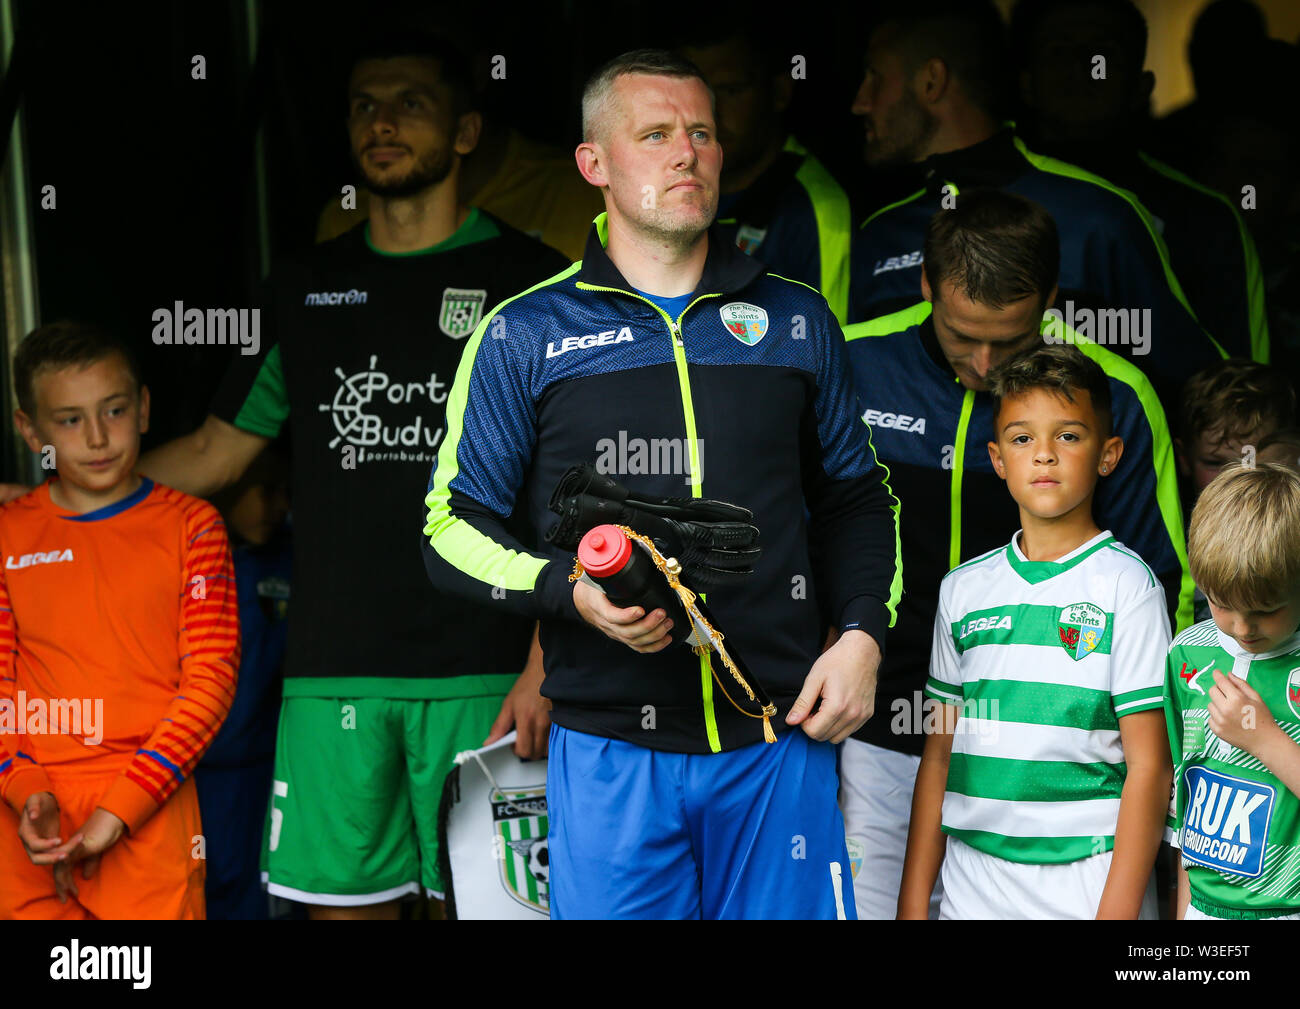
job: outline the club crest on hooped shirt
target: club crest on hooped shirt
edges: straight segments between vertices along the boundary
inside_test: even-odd
[[[730,333],[747,346],[753,346],[759,342],[767,332],[769,322],[767,312],[761,307],[742,302],[732,302],[720,307],[719,311],[722,321]]]
[[[486,290],[445,288],[439,316],[439,328],[446,335],[454,339],[463,339],[472,333],[480,320],[487,294]]]
[[[1087,602],[1079,602],[1063,608],[1058,618],[1058,631],[1062,647],[1077,661],[1095,650],[1102,640],[1107,620],[1105,612],[1095,605]]]

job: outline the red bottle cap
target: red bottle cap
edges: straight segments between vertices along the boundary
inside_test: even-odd
[[[616,525],[606,524],[592,528],[585,534],[580,542],[577,553],[578,559],[585,571],[595,578],[608,577],[618,573],[629,561],[633,547],[630,539]]]

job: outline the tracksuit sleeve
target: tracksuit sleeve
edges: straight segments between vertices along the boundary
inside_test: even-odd
[[[1094,504],[1099,526],[1109,529],[1151,567],[1162,584],[1175,635],[1191,624],[1194,586],[1188,566],[1186,544],[1173,446],[1163,410],[1151,385],[1135,368],[1126,381],[1111,381],[1113,432],[1124,440],[1124,449],[1116,472],[1100,481]]]
[[[841,630],[860,629],[871,635],[884,653],[886,628],[893,626],[902,589],[902,565],[898,528],[899,502],[888,485],[888,470],[876,459],[869,426],[861,419],[863,411],[850,383],[843,333],[823,302],[817,332],[820,341],[815,409],[815,434],[809,432],[803,477],[805,500],[810,514],[809,529],[810,548],[818,594],[828,603],[831,621]]]
[[[0,731],[0,795],[16,814],[20,814],[27,800],[32,794],[54,790],[44,770],[31,755],[21,751],[18,734]],[[0,702],[12,713],[16,713],[16,674],[15,659],[17,646],[16,629],[4,569],[0,566]]]
[[[580,619],[572,600],[572,587],[564,566],[529,550],[507,529],[536,444],[537,420],[534,399],[514,339],[528,324],[499,310],[483,319],[466,348],[446,403],[446,434],[432,470],[425,503],[427,509],[422,551],[428,576],[436,589],[526,617]]]
[[[1196,318],[1171,267],[1167,250],[1146,211],[1130,203],[1133,209],[1126,232],[1111,235],[1107,266],[1117,293],[1115,303],[1103,306],[1109,308],[1149,308],[1151,312],[1151,332],[1147,335],[1152,344],[1146,348],[1144,361],[1136,362],[1149,374],[1165,402],[1176,402],[1182,386],[1194,373],[1222,358],[1224,354],[1220,346]]]
[[[1240,231],[1244,257],[1248,331],[1250,335],[1251,360],[1266,364],[1270,362],[1270,337],[1265,295],[1266,285],[1256,246],[1244,223],[1234,211]]]
[[[196,500],[185,521],[186,548],[182,572],[178,659],[180,670],[178,692],[132,760],[97,804],[122,819],[133,833],[178,789],[195,767],[229,713],[234,696],[240,656],[238,605],[232,558],[226,528],[215,507]]]

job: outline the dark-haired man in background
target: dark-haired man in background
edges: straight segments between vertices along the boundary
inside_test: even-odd
[[[364,45],[352,67],[347,122],[354,159],[372,195],[367,223],[274,270],[263,306],[261,353],[236,358],[202,428],[150,452],[140,466],[150,476],[202,496],[236,481],[262,447],[290,422],[295,496],[294,599],[274,775],[268,859],[270,893],[311,905],[313,917],[397,917],[399,897],[424,890],[440,897],[444,883],[437,870],[437,809],[443,780],[455,753],[519,728],[518,754],[543,756],[549,724],[540,688],[540,652],[530,649],[533,624],[437,594],[423,573],[407,510],[423,488],[445,429],[446,400],[463,347],[484,309],[566,267],[563,256],[456,198],[460,159],[475,148],[479,129],[468,69],[454,48],[406,33]]]
[[[870,320],[912,303],[920,281],[921,250],[927,223],[935,211],[952,207],[972,187],[1000,188],[1035,200],[1055,218],[1060,236],[1060,307],[1080,318],[1096,313],[1085,335],[1130,358],[1150,378],[1168,407],[1175,403],[1182,381],[1223,354],[1192,314],[1149,214],[1132,195],[1075,166],[1033,153],[1001,118],[1007,86],[1005,30],[998,12],[988,0],[914,0],[892,8],[870,36],[865,76],[852,109],[865,120],[867,164],[877,168],[914,166],[916,192],[869,215],[855,236],[851,261],[850,322]],[[1124,318],[1112,314],[1102,323],[1100,310],[1124,310]],[[1104,324],[1109,331],[1104,342],[1099,332]]]
[[[1255,244],[1239,211],[1227,196],[1191,179],[1188,174],[1151,156],[1141,146],[1149,130],[1148,109],[1156,78],[1144,68],[1148,33],[1145,19],[1132,0],[1019,0],[1010,21],[1013,56],[1020,70],[1020,97],[1027,110],[1020,125],[1035,149],[1085,168],[1134,193],[1150,213],[1169,250],[1171,264],[1197,317],[1229,354],[1265,362],[1270,359],[1264,278]]]
[[[854,883],[860,918],[893,918],[902,868],[913,786],[926,732],[921,692],[927,675],[940,582],[949,569],[1005,544],[1017,527],[1019,513],[994,470],[986,446],[992,435],[992,404],[985,378],[997,364],[1044,341],[1073,340],[1056,318],[1044,329],[1044,312],[1056,300],[1059,242],[1056,225],[1043,208],[1021,197],[993,189],[964,192],[956,207],[933,215],[924,238],[919,303],[878,319],[844,328],[851,365],[879,459],[886,464],[901,505],[900,532],[906,587],[880,675],[875,716],[846,742],[841,757],[841,799],[850,845],[863,859]],[[1192,601],[1172,445],[1165,418],[1149,381],[1132,364],[1103,346],[1078,344],[1109,376],[1114,434],[1123,438],[1124,454],[1112,475],[1103,472],[1094,503],[1096,521],[1142,557],[1164,585],[1172,617],[1180,628],[1190,623]],[[1054,564],[1037,565],[1034,577],[1050,577]]]
[[[685,57],[699,67],[715,96],[720,144],[725,152],[717,224],[721,234],[733,237],[740,250],[762,261],[772,273],[805,283],[821,292],[841,325],[847,318],[852,217],[848,195],[822,163],[789,132],[784,121],[793,86],[789,64],[779,62],[769,35],[726,21],[699,24],[678,48]]]

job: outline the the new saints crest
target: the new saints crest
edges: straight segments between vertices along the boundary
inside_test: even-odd
[[[722,306],[719,310],[722,321],[730,333],[743,343],[749,346],[757,344],[768,331],[768,315],[763,308],[745,302],[733,302]]]
[[[544,784],[530,788],[507,789],[505,794],[491,789],[488,796],[492,809],[495,837],[499,846],[501,883],[512,898],[528,907],[549,915],[549,890],[548,815]]]
[[[487,294],[486,290],[478,290],[445,288],[439,316],[439,327],[444,334],[455,339],[463,339],[472,333],[480,320]]]
[[[1083,602],[1070,605],[1061,610],[1058,620],[1058,631],[1061,644],[1074,660],[1078,660],[1095,650],[1101,642],[1106,628],[1107,619],[1106,614],[1101,608],[1091,603]]]

